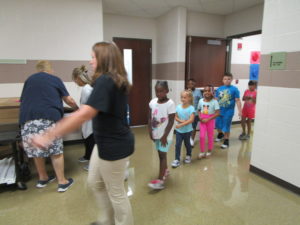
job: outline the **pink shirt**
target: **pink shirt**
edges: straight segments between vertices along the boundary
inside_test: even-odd
[[[256,100],[257,91],[256,90],[252,91],[250,91],[249,89],[245,91],[244,94],[243,98],[246,97],[251,97]],[[251,100],[245,100],[244,107],[245,108],[254,110],[255,108],[255,102],[254,102]]]

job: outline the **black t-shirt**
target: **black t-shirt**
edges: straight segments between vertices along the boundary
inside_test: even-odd
[[[46,119],[51,120],[56,122],[62,118],[63,114],[63,106],[62,97],[69,96],[69,94],[60,78],[50,74],[44,72],[40,72],[30,76],[25,82],[22,93],[21,97],[20,116],[19,120],[20,124],[22,124],[30,120],[42,119]]]
[[[104,74],[97,78],[93,87],[93,90],[86,104],[100,111],[93,120],[93,129],[95,140],[98,146],[99,153],[99,157],[105,160],[118,160],[126,157],[132,154],[134,150],[134,138],[127,123],[125,121],[127,114],[127,105],[128,95],[118,88],[110,76]]]

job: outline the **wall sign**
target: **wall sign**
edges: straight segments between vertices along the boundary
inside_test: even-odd
[[[271,53],[270,65],[270,69],[273,70],[284,70],[286,66],[286,52],[279,52],[275,53]]]

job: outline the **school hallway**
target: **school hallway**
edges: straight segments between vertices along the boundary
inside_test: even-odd
[[[300,224],[300,200],[299,196],[267,180],[249,172],[249,165],[252,141],[241,141],[237,138],[241,131],[240,125],[233,125],[231,140],[229,149],[223,150],[219,148],[220,143],[216,143],[212,156],[207,159],[197,160],[199,149],[198,140],[193,150],[193,160],[191,164],[183,164],[175,169],[170,168],[171,173],[166,182],[165,189],[158,191],[151,190],[146,184],[156,177],[158,172],[158,158],[157,153],[148,136],[147,127],[134,128],[136,143],[136,149],[134,154],[131,158],[128,180],[125,182],[133,209],[135,225],[212,225],[216,224],[225,225],[295,225]],[[84,148],[82,144],[65,146],[65,176],[74,178],[75,184],[65,193],[57,193],[57,183],[53,182],[43,189],[34,188],[38,177],[34,171],[26,191],[6,189],[1,189],[0,200],[0,224],[7,225],[87,225],[96,220],[98,214],[93,195],[86,184],[87,172],[82,169],[83,165],[76,161],[83,154]],[[168,166],[174,159],[174,137],[172,145],[168,154]],[[182,148],[182,159],[186,149]]]

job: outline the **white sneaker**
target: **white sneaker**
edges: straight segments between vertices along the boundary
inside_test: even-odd
[[[89,171],[89,164],[88,164],[84,166],[83,169],[87,171]]]
[[[188,164],[191,163],[191,156],[186,156],[185,160],[183,161]]]
[[[212,156],[211,155],[211,151],[209,151],[206,153],[206,157]]]
[[[224,134],[222,133],[218,133],[217,137],[215,138],[215,142],[219,142],[224,138]]]
[[[202,153],[202,152],[198,154],[198,159],[201,159],[205,157],[205,153]]]
[[[193,148],[194,146],[194,141],[191,137],[190,139],[190,143]]]
[[[163,189],[164,187],[164,181],[162,180],[161,180],[158,179],[154,180],[149,183],[148,184],[149,187],[153,189],[158,189],[156,190]]]
[[[221,146],[222,149],[227,149],[229,146],[229,140],[227,139],[226,138]]]
[[[171,165],[173,168],[176,168],[180,166],[180,161],[178,160],[174,160]]]

